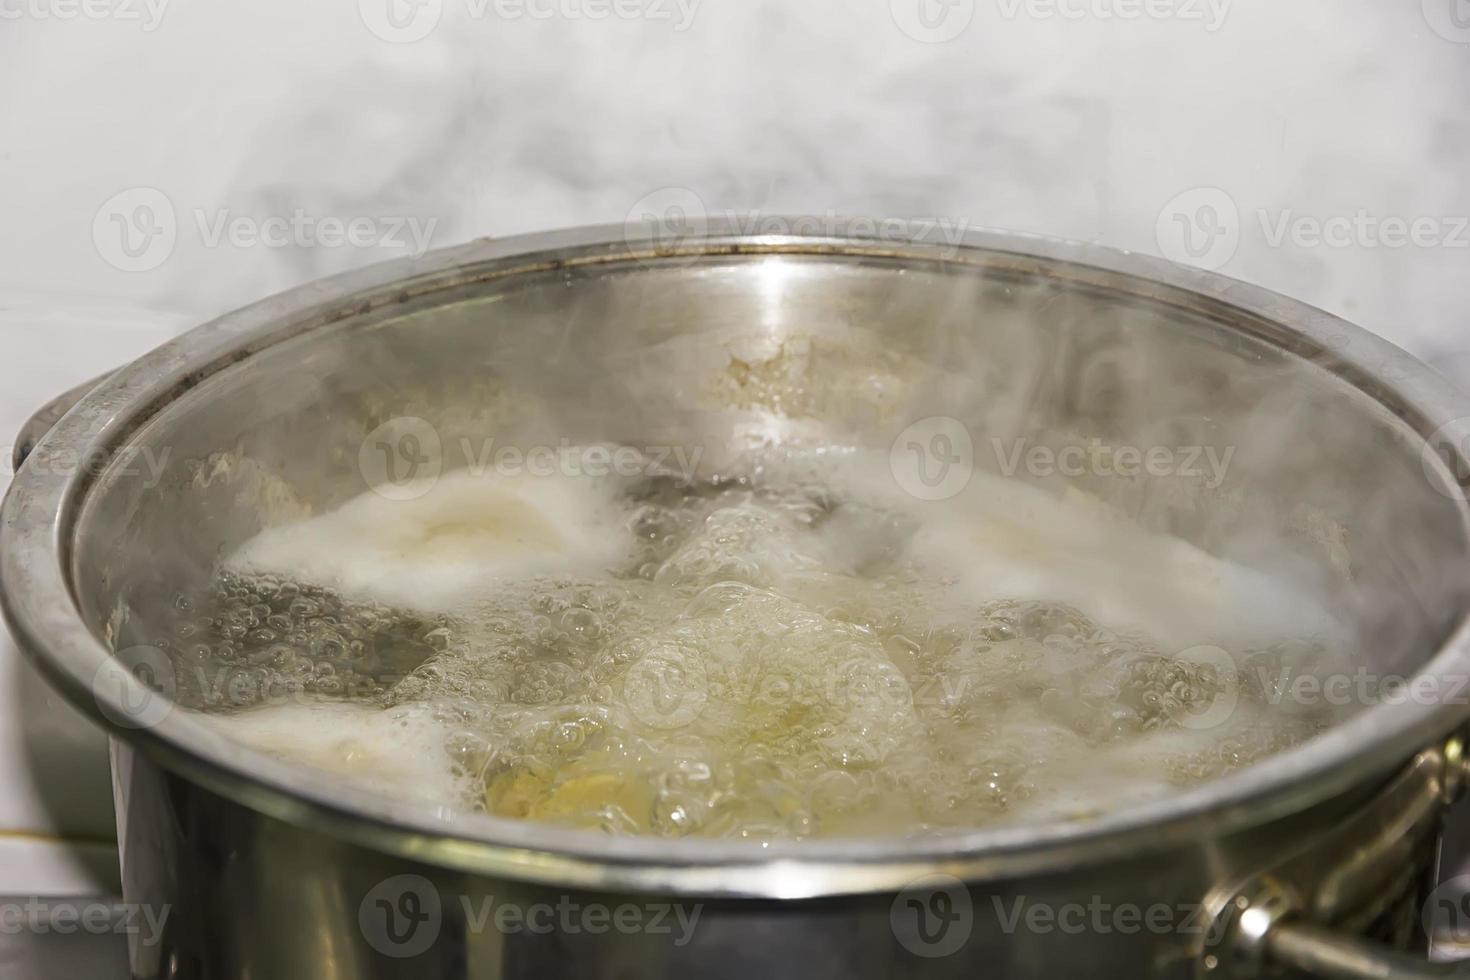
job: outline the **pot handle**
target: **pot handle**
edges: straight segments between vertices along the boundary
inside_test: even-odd
[[[1264,938],[1266,959],[1272,964],[1323,980],[1429,980],[1433,978],[1470,978],[1470,963],[1430,963],[1367,941],[1301,922],[1284,922],[1269,929]]]
[[[53,398],[40,407],[23,425],[17,435],[12,454],[13,470],[18,470],[43,436],[75,405],[110,375],[105,374],[93,378]]]
[[[1214,910],[1195,973],[1199,980],[1243,980],[1287,973],[1322,980],[1422,980],[1459,977],[1470,980],[1470,962],[1432,962],[1329,927],[1327,923],[1363,918],[1363,908],[1383,911],[1412,885],[1423,854],[1434,849],[1446,810],[1470,783],[1470,757],[1465,740],[1455,735],[1440,746],[1422,751],[1391,783],[1342,824],[1283,861],[1236,886],[1218,891],[1205,905]]]

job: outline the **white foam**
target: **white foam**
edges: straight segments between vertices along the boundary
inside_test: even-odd
[[[386,710],[376,705],[322,700],[273,705],[232,714],[204,716],[221,734],[278,759],[308,765],[352,780],[356,785],[392,796],[441,805],[461,799],[466,789],[453,773],[446,747],[447,732],[425,705],[407,705]]]
[[[1341,626],[1310,597],[1278,577],[1219,558],[1179,538],[1145,531],[1096,500],[1074,489],[1063,497],[1022,481],[976,471],[962,493],[942,501],[922,501],[902,492],[892,478],[886,457],[854,456],[841,471],[842,492],[911,515],[920,525],[908,545],[910,555],[942,574],[958,576],[961,591],[972,601],[1043,597],[1075,606],[1100,624],[1152,637],[1165,650],[1176,652],[1198,644],[1241,646],[1306,635],[1343,642]]]
[[[242,573],[275,574],[336,590],[349,598],[369,599],[402,608],[438,612],[457,610],[500,580],[522,580],[530,576],[600,569],[628,552],[629,538],[615,501],[624,484],[615,478],[516,475],[460,470],[421,484],[423,491],[406,500],[401,489],[392,498],[369,490],[329,513],[262,531],[230,556],[225,567]]]

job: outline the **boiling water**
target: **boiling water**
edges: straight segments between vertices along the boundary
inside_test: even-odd
[[[366,494],[332,513],[262,534],[233,556],[207,596],[182,600],[170,647],[197,666],[180,692],[223,731],[264,751],[446,807],[625,833],[768,839],[930,831],[1014,820],[1087,816],[1223,774],[1304,740],[1335,720],[1322,710],[1287,709],[1259,678],[1320,667],[1342,648],[1331,622],[1300,595],[1174,539],[1146,535],[1082,499],[1059,500],[1033,488],[977,475],[964,495],[930,504],[898,492],[884,459],[826,453],[695,485],[662,475],[634,478],[447,476],[406,500]]]

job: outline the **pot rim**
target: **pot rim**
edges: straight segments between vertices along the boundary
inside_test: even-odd
[[[122,685],[97,683],[112,654],[84,623],[73,601],[70,538],[95,476],[83,468],[44,464],[124,445],[132,432],[181,394],[260,350],[347,317],[398,305],[433,292],[514,276],[608,264],[768,254],[976,265],[1078,281],[1231,320],[1234,326],[1313,361],[1358,388],[1424,437],[1470,416],[1470,405],[1446,380],[1396,346],[1313,307],[1220,275],[1101,246],[1000,231],[967,230],[957,245],[913,224],[883,223],[883,238],[801,232],[805,221],[818,230],[830,220],[782,218],[791,234],[742,234],[736,219],[701,221],[674,242],[652,230],[605,225],[472,242],[311,282],[205,323],[122,368],[83,398],[41,441],[15,477],[0,514],[0,603],[19,645],[74,705],[111,732],[193,783],[269,816],[406,858],[468,872],[567,886],[710,896],[797,898],[897,890],[925,875],[943,872],[972,882],[1070,868],[1223,836],[1304,810],[1380,778],[1462,722],[1470,711],[1450,704],[1377,704],[1293,750],[1189,790],[1084,820],[944,833],[922,838],[838,838],[761,844],[723,840],[620,837],[407,802],[335,782],[227,741],[186,710],[174,710],[149,728],[119,724],[121,697],[145,691],[129,674]],[[1416,676],[1465,676],[1470,670],[1470,626],[1463,610],[1451,634]],[[1470,541],[1470,508],[1461,495],[1447,498]],[[1456,482],[1436,453],[1424,459],[1449,487]]]

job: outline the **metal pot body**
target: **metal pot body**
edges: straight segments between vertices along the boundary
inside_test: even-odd
[[[313,284],[201,327],[105,380],[41,438],[8,495],[0,541],[5,610],[19,641],[63,691],[112,730],[127,898],[172,909],[155,943],[134,942],[138,976],[242,980],[247,977],[794,976],[1189,976],[1202,967],[1224,892],[1340,826],[1426,746],[1443,746],[1466,712],[1450,695],[1470,665],[1461,619],[1470,604],[1464,406],[1450,387],[1405,354],[1328,315],[1226,279],[1097,248],[989,234],[936,243],[917,230],[886,240],[751,235],[713,226],[677,239],[602,228],[464,247]],[[1087,820],[901,840],[812,841],[754,849],[739,842],[614,838],[425,807],[332,782],[226,742],[199,718],[238,685],[200,681],[178,649],[157,650],[182,584],[210,581],[220,557],[263,528],[319,512],[399,479],[484,464],[487,436],[522,453],[601,441],[684,454],[701,476],[728,472],[751,447],[857,446],[890,451],[917,421],[944,418],[970,443],[961,465],[1094,496],[1119,516],[1245,563],[1288,569],[1357,633],[1367,671],[1426,680],[1436,696],[1372,704],[1308,745],[1176,796]],[[1015,469],[1016,449],[1098,444],[1230,452],[1229,474]],[[1411,874],[1364,873],[1376,900],[1293,898],[1294,913],[1406,944],[1417,930],[1398,900],[1417,892],[1431,847],[1415,832]],[[1420,789],[1437,801],[1460,763],[1454,748]],[[153,686],[116,667],[142,648]],[[699,919],[681,944],[676,912]],[[670,906],[653,930],[649,902]],[[396,458],[405,431],[422,437]]]
[[[1200,951],[1221,927],[1209,898],[1219,882],[1240,880],[1305,846],[1363,806],[1355,796],[1247,833],[1078,868],[1014,879],[967,883],[941,873],[918,875],[901,891],[799,900],[743,900],[695,895],[570,888],[460,872],[368,848],[279,820],[211,793],[118,743],[114,755],[126,900],[143,908],[169,910],[164,930],[133,937],[133,973],[147,980],[267,977],[285,980],[337,977],[371,980],[515,980],[709,977],[713,980],[842,980],[895,977],[1048,980],[1057,976],[1182,979],[1198,977]],[[1423,948],[1418,912],[1432,866],[1432,842],[1422,842],[1408,863],[1419,872],[1334,912],[1353,921],[1353,931],[1401,948]]]

